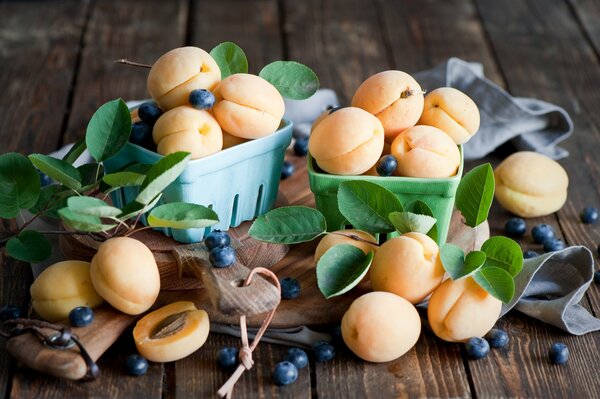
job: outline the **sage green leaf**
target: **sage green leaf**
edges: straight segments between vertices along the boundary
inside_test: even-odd
[[[513,278],[522,270],[523,262],[523,254],[518,243],[506,237],[500,236],[490,237],[482,246],[481,250],[486,254],[487,258],[484,267],[494,266],[506,270]]]
[[[122,99],[116,99],[103,104],[94,114],[87,125],[86,136],[86,143],[89,153],[97,162],[101,162],[117,154],[124,146],[128,141],[131,131],[131,117],[129,109]]]
[[[120,171],[132,172],[141,174],[145,175],[149,172],[153,165],[149,164],[134,163],[129,165],[128,165]]]
[[[222,42],[210,51],[210,54],[216,62],[221,72],[221,79],[224,79],[229,76],[238,73],[248,73],[248,62],[244,51],[234,43],[230,42]]]
[[[156,196],[149,204],[143,204],[136,201],[133,201],[127,204],[121,209],[122,213],[118,217],[119,220],[124,221],[131,218],[136,217],[137,215],[145,213],[154,208],[162,196],[162,193]]]
[[[62,159],[66,162],[72,165],[81,155],[85,150],[87,148],[85,135],[75,143],[65,155]]]
[[[29,158],[36,168],[53,179],[70,188],[76,190],[81,189],[81,175],[78,169],[65,161],[42,154],[30,154]]]
[[[483,266],[486,260],[486,254],[481,251],[473,251],[466,254],[462,272],[460,278],[471,274]]]
[[[283,244],[293,244],[310,241],[326,232],[327,229],[325,217],[317,210],[313,208],[302,206],[288,206],[274,209],[259,217],[254,221],[248,233],[253,238],[262,241]]]
[[[219,222],[218,215],[211,209],[197,204],[178,202],[174,202],[161,205],[153,209],[148,216],[148,225],[156,227],[166,227],[179,229],[196,228],[202,228],[214,225]]]
[[[440,256],[442,264],[445,270],[450,276],[454,281],[462,276],[463,276],[465,257],[464,251],[459,247],[455,245],[447,243],[441,247],[440,252]]]
[[[175,152],[164,157],[151,167],[146,176],[140,188],[140,192],[136,198],[136,201],[142,204],[147,204],[151,201],[174,181],[175,181],[185,168],[190,158],[190,153],[186,152]]]
[[[392,212],[389,216],[389,220],[400,234],[411,232],[418,232],[426,235],[436,223],[436,219],[430,216],[408,212]]]
[[[42,188],[36,204],[28,210],[33,214],[42,213],[43,215],[55,218],[59,218],[57,211],[59,209],[67,206],[67,199],[71,196],[76,195],[72,190],[68,189],[61,185],[57,184],[52,184]]]
[[[121,172],[117,172],[106,175],[102,179],[104,182],[112,187],[121,187],[140,186],[143,182],[145,178],[145,175],[140,173],[125,171]]]
[[[21,209],[28,209],[35,205],[39,197],[41,188],[40,177],[31,162],[28,158],[20,154],[12,152],[0,155],[0,218],[9,219],[17,217]]]
[[[431,209],[425,202],[420,200],[416,200],[408,206],[408,210],[414,213],[434,217],[433,211]],[[431,228],[427,234],[432,239],[437,242],[439,236],[437,219],[436,222],[432,228]]]
[[[338,207],[340,212],[346,219],[351,224],[357,229],[364,230],[373,233],[386,233],[394,231],[395,229],[388,216],[393,212],[402,212],[403,208],[399,199],[391,192],[385,188],[377,184],[370,182],[356,180],[358,181],[347,181],[340,184],[338,192]]]
[[[346,293],[360,282],[367,273],[372,262],[374,254],[373,250],[366,254],[361,250],[350,244],[339,244],[333,246],[325,252],[319,260],[316,268],[318,288],[327,299]]]
[[[24,230],[15,237],[12,237],[6,244],[6,252],[13,258],[22,261],[36,263],[41,262],[47,259],[51,256],[52,250],[51,244],[43,234],[33,230]]]
[[[459,184],[456,195],[455,204],[465,219],[467,225],[471,227],[476,227],[487,219],[494,195],[495,185],[493,170],[490,164],[486,163],[475,167],[464,176]]]
[[[99,198],[86,196],[72,196],[67,200],[68,208],[71,212],[105,218],[115,217],[123,212],[121,210],[108,204]]]
[[[267,65],[260,71],[259,76],[271,83],[280,93],[284,97],[292,99],[300,100],[308,98],[314,94],[319,87],[319,80],[315,73],[308,67],[300,63],[293,61],[276,61]]]
[[[115,227],[117,224],[103,224],[99,217],[77,213],[67,208],[63,208],[58,211],[59,215],[64,224],[68,227],[75,230],[85,232],[100,232],[109,230]]]
[[[474,280],[487,292],[504,303],[509,303],[513,298],[515,291],[515,284],[512,276],[503,269],[493,266],[478,269],[473,275]]]

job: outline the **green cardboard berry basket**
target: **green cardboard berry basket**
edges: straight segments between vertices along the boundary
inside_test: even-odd
[[[224,150],[207,157],[190,161],[179,177],[165,190],[158,204],[174,202],[185,202],[194,203],[210,207],[218,214],[219,222],[212,229],[227,230],[267,212],[274,206],[278,191],[285,151],[291,142],[292,134],[292,121],[283,119],[278,130],[269,136],[249,141]],[[133,163],[152,164],[156,163],[163,156],[135,144],[128,143],[119,153],[104,163],[105,173],[114,173]],[[200,242],[211,229],[183,229],[156,228],[179,242],[186,243]],[[111,193],[113,202],[117,206],[122,207],[136,198],[139,188],[135,187],[126,187]],[[147,224],[146,218],[142,217],[142,223]]]
[[[356,176],[345,176],[328,174],[317,170],[316,163],[312,157],[308,155],[308,171],[310,188],[314,195],[317,209],[326,217],[328,231],[345,229],[348,223],[338,210],[337,199],[337,193],[340,183],[347,181],[361,180],[376,183],[388,189],[396,195],[405,207],[417,200],[425,202],[431,210],[438,223],[438,244],[441,245],[445,243],[454,206],[456,191],[462,175],[464,162],[462,148],[459,144],[461,158],[459,169],[456,175],[448,178],[385,177],[364,175]]]

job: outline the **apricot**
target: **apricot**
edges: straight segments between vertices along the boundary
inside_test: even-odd
[[[223,146],[222,148],[223,150],[243,143],[249,141],[248,139],[245,139],[234,136],[226,132],[223,132]]]
[[[345,343],[357,356],[364,360],[372,362],[387,362],[398,358],[406,353],[416,344],[421,332],[421,320],[415,307],[403,298],[389,292],[370,292],[360,297],[353,302],[342,318],[341,327],[342,336]]]
[[[67,318],[70,311],[74,308],[80,306],[87,306],[93,308],[99,306],[103,301],[102,297],[97,293],[92,284],[90,276],[90,263],[76,260],[69,260],[56,263],[45,269],[35,280],[30,288],[30,292],[33,307],[37,314],[47,321],[54,322]]]
[[[259,76],[240,73],[227,76],[218,86],[215,91],[216,103],[212,110],[215,117],[222,129],[234,136],[247,139],[254,139],[267,136],[273,133],[278,129],[285,111],[284,101],[278,90],[271,84]]]
[[[414,304],[421,302],[437,287],[441,284],[445,272],[440,257],[438,246],[434,240],[423,233],[411,232],[390,239],[380,246],[375,255],[370,270],[370,276],[373,290],[390,292],[400,296]]]
[[[186,151],[191,153],[191,159],[198,159],[215,153],[221,150],[223,145],[223,135],[220,126],[211,114],[206,111],[196,109],[190,106],[179,106],[168,111],[161,115],[154,125],[153,132],[153,139],[157,147],[158,153],[165,155],[179,151]]]
[[[352,98],[352,106],[361,108],[376,116],[381,122],[384,128],[386,141],[390,142],[402,131],[416,124],[423,110],[424,99],[422,90],[419,84],[407,73],[395,70],[388,70],[374,75],[365,80],[359,87]]]
[[[434,127],[422,125],[418,125],[407,129],[398,135],[394,140],[391,146],[391,154],[397,159],[398,165],[396,172],[397,175],[402,176],[426,178],[446,178],[456,174],[461,162],[460,152],[456,144],[449,136],[439,129]]]
[[[148,314],[138,321],[133,331],[133,335],[136,347],[139,353],[147,359],[156,362],[167,362],[179,360],[191,354],[203,346],[208,336],[210,328],[209,316],[204,310],[196,308],[193,302],[181,301],[172,303]]]
[[[365,240],[377,243],[377,240],[370,234],[364,231],[352,229],[348,229],[346,230],[341,230],[329,233],[321,239],[315,251],[314,259],[315,263],[318,262],[322,255],[329,249],[335,245],[342,244],[350,244],[362,250],[366,255],[371,251],[376,251],[378,246],[362,241],[354,240],[354,239],[340,235],[339,234],[355,235]]]
[[[160,277],[156,262],[149,248],[140,241],[127,237],[118,237],[109,239],[101,244],[91,263],[90,275],[93,286],[100,295],[115,308],[127,314],[134,315],[143,313],[153,305],[160,291]]]
[[[428,309],[428,319],[431,327],[436,336],[448,342],[464,342],[473,337],[482,337],[493,327],[500,315],[502,303],[479,286],[471,276],[457,280],[446,280],[434,291],[429,300]]]
[[[347,107],[335,111],[324,118],[315,127],[311,134],[309,141],[309,151],[319,167],[328,173],[342,175],[359,175],[365,172],[375,165],[382,153],[384,141],[383,127],[378,119],[364,110],[354,107]]]
[[[169,110],[178,106],[188,104],[189,95],[193,90],[200,89],[213,90],[221,79],[221,73],[217,64],[210,54],[200,48],[188,46],[174,49],[161,56],[153,65],[148,75],[147,86],[149,93],[163,111]]]

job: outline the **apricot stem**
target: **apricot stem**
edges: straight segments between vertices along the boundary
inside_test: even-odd
[[[407,98],[413,95],[422,94],[424,95],[426,92],[426,90],[414,90],[408,89],[400,93],[400,98]]]
[[[328,234],[337,235],[345,237],[352,239],[356,241],[364,242],[372,245],[379,246],[380,246],[380,244],[360,237],[358,235],[352,234],[346,234],[338,232],[329,232],[325,234]]]
[[[118,59],[113,61],[116,63],[118,63],[133,66],[145,68],[152,68],[152,65],[145,64],[136,62],[130,61],[126,59]]]

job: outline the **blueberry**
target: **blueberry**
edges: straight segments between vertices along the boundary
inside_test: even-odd
[[[215,230],[210,232],[204,240],[205,245],[209,251],[215,248],[220,248],[230,246],[231,240],[229,234],[225,232],[219,230]]]
[[[308,364],[308,359],[307,355],[305,351],[299,348],[290,348],[287,352],[286,360],[290,362],[295,365],[297,369],[305,368]]]
[[[281,290],[281,299],[294,299],[298,297],[301,289],[300,284],[297,279],[296,279],[290,277],[286,277],[280,280]]]
[[[154,125],[158,118],[162,115],[162,111],[155,102],[145,102],[139,106],[138,111],[138,115],[140,119],[150,125]]]
[[[550,238],[554,238],[555,235],[553,229],[550,225],[544,224],[540,224],[535,226],[534,226],[531,232],[533,238],[535,243],[542,244],[546,240]]]
[[[293,149],[296,155],[300,156],[304,156],[307,155],[308,151],[308,138],[305,137],[296,139],[294,144]]]
[[[505,231],[507,235],[515,237],[522,237],[525,233],[527,229],[527,225],[524,219],[516,217],[507,220],[505,227]]]
[[[71,310],[69,314],[69,320],[71,325],[75,327],[85,327],[91,324],[94,319],[94,315],[93,311],[90,307],[84,306],[80,306]]]
[[[147,360],[143,357],[137,354],[133,354],[128,356],[125,360],[125,368],[128,375],[135,376],[140,376],[146,374],[148,368],[148,364]]]
[[[210,91],[205,89],[196,89],[191,92],[189,96],[189,102],[194,108],[204,110],[212,108],[215,102],[215,98],[214,94]]]
[[[600,271],[598,271],[594,273],[594,283],[599,284],[600,284]]]
[[[529,250],[523,253],[523,255],[524,259],[528,259],[536,257],[540,255],[536,252],[531,250]]]
[[[564,242],[560,239],[558,239],[552,238],[545,241],[544,240],[543,247],[545,252],[550,252],[559,251],[565,248],[566,246]]]
[[[294,364],[288,361],[283,361],[276,365],[272,375],[274,383],[278,385],[287,385],[292,383],[296,381],[298,377],[298,370]]]
[[[469,357],[473,359],[480,359],[488,355],[490,348],[488,341],[482,338],[476,337],[470,339],[466,344],[466,350]]]
[[[16,319],[21,318],[21,312],[20,308],[14,305],[9,304],[4,306],[0,309],[0,322],[3,322],[7,320]]]
[[[282,166],[281,175],[281,179],[285,179],[293,175],[295,171],[295,167],[292,163],[288,161],[284,161]]]
[[[49,176],[42,172],[38,171],[38,173],[40,177],[40,181],[41,187],[44,187],[49,185],[53,183],[53,181]]]
[[[580,218],[583,223],[588,224],[593,224],[597,223],[600,217],[600,215],[597,208],[588,206],[584,208],[580,214]]]
[[[506,347],[509,341],[509,337],[507,333],[503,330],[499,329],[492,329],[486,336],[490,346],[494,348],[501,348]]]
[[[335,348],[330,344],[324,341],[317,341],[312,347],[314,354],[316,362],[326,362],[333,359],[335,356]]]
[[[227,246],[229,247],[217,247],[210,251],[209,259],[212,265],[217,268],[222,268],[229,267],[236,262],[236,254],[234,248]]]
[[[397,161],[395,157],[391,155],[385,155],[380,158],[376,166],[376,170],[379,176],[391,176],[396,169],[398,165]]]
[[[341,329],[341,324],[337,324],[330,328],[329,333],[331,335],[332,339],[332,344],[336,346],[344,345],[346,343],[344,343],[342,334]]]
[[[146,147],[149,143],[149,142],[153,142],[152,137],[152,129],[153,129],[152,125],[142,121],[138,121],[132,125],[131,134],[129,140],[131,143],[135,144]]]
[[[343,107],[339,106],[331,106],[331,105],[326,108],[329,110],[329,115],[330,115],[335,112],[341,109]]]
[[[549,352],[550,361],[554,364],[563,364],[567,362],[569,357],[569,351],[567,346],[563,343],[554,343],[550,349]]]
[[[238,360],[239,350],[238,348],[230,347],[226,347],[219,350],[217,356],[217,364],[222,368],[227,370],[232,368],[238,364]]]

